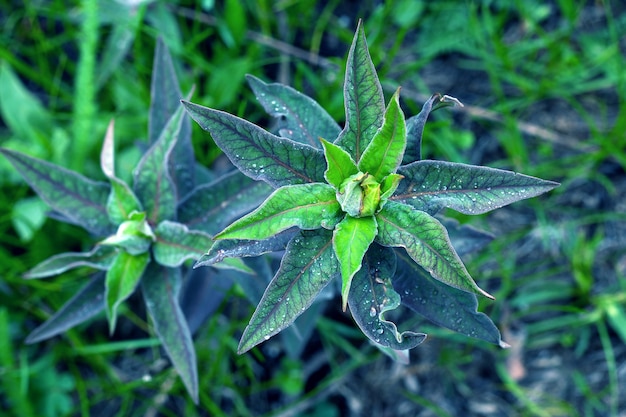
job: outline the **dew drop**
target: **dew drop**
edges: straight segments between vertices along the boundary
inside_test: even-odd
[[[269,340],[270,338],[270,336],[269,335],[265,335],[264,338],[265,340]]]
[[[380,328],[377,328],[376,332],[379,334],[383,334],[384,331],[382,327],[378,327]]]
[[[377,312],[376,308],[372,306],[369,313],[370,317],[374,317],[375,316]]]

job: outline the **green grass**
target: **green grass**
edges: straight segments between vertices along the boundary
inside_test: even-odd
[[[365,1],[358,10],[387,95],[401,85],[405,112],[415,114],[435,87],[467,104],[463,110],[438,110],[427,125],[424,153],[429,157],[508,168],[564,184],[550,194],[478,218],[456,217],[498,235],[488,248],[468,260],[468,270],[497,296],[497,301],[482,306],[502,329],[516,328],[524,334],[523,352],[531,373],[534,359],[548,351],[575,367],[570,388],[585,400],[579,403],[547,393],[537,397],[535,380],[513,380],[505,365],[507,354],[423,323],[439,347],[436,364],[423,369],[445,373],[440,383],[465,400],[482,394],[473,384],[473,354],[495,357],[494,379],[500,382],[494,395],[510,399],[517,415],[618,416],[625,404],[617,398],[626,383],[617,371],[625,356],[626,279],[624,242],[616,231],[626,231],[623,190],[626,183],[626,60],[622,35],[626,27],[626,9],[618,2],[596,2],[591,6],[576,0],[506,2],[485,0],[474,2],[384,2],[375,7]],[[115,118],[122,171],[130,171],[137,158],[136,141],[145,143],[152,53],[156,36],[162,35],[174,56],[184,92],[195,88],[193,101],[228,111],[265,125],[269,122],[243,82],[246,73],[292,85],[315,98],[339,121],[343,115],[342,66],[357,20],[336,0],[322,6],[311,0],[268,2],[227,0],[206,11],[193,2],[155,2],[132,9],[117,2],[77,2],[69,9],[65,1],[27,2],[22,9],[0,4],[3,27],[0,38],[0,144],[98,177],[98,149],[110,118]],[[311,357],[290,361],[264,356],[261,350],[237,357],[235,336],[243,330],[250,312],[247,304],[235,294],[236,308],[226,304],[200,331],[196,339],[201,381],[200,405],[195,408],[151,341],[142,313],[123,312],[124,330],[109,341],[102,319],[40,344],[24,346],[24,337],[62,304],[81,285],[81,271],[48,280],[25,281],[20,274],[41,260],[61,251],[82,249],[94,242],[74,228],[42,217],[45,207],[34,197],[5,160],[0,160],[0,407],[16,415],[142,415],[154,411],[161,415],[257,415],[259,401],[266,401],[265,415],[289,415],[290,409],[313,416],[340,411],[331,392],[386,359],[343,325],[325,319],[318,324],[319,339],[330,370],[315,387],[296,389]],[[397,394],[418,409],[428,409],[435,415],[451,415],[437,398],[426,392]],[[200,161],[209,166],[219,154],[207,135],[194,126],[194,145]],[[590,356],[605,376],[600,382],[582,365]],[[418,368],[429,347],[417,347],[411,358]],[[266,380],[256,380],[260,367],[269,367]],[[447,69],[454,78],[436,78]],[[271,400],[288,398],[278,406]]]

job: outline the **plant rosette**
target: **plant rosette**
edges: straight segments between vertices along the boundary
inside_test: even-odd
[[[217,145],[246,176],[267,182],[275,190],[256,210],[235,221],[215,236],[216,243],[196,265],[210,265],[229,256],[256,256],[269,251],[286,248],[280,267],[269,284],[240,340],[239,353],[245,352],[290,325],[334,278],[340,277],[343,310],[348,307],[356,323],[366,335],[387,353],[401,360],[408,349],[415,347],[425,339],[425,333],[402,331],[385,315],[403,304],[438,324],[470,336],[505,346],[496,327],[488,317],[477,311],[477,296],[494,298],[478,286],[468,272],[452,243],[447,229],[434,215],[444,207],[468,214],[480,214],[519,200],[539,195],[556,187],[557,183],[498,169],[439,161],[421,160],[421,141],[424,124],[431,110],[458,102],[455,98],[435,94],[425,103],[420,114],[406,120],[400,106],[398,89],[385,108],[382,89],[368,51],[363,28],[359,23],[347,60],[344,90],[346,121],[343,129],[312,99],[284,85],[265,83],[251,76],[249,81],[259,100],[270,114],[279,118],[278,136],[245,120],[227,113],[184,101],[185,109],[201,127],[210,132]],[[461,232],[461,239],[472,245],[471,233],[466,236]]]

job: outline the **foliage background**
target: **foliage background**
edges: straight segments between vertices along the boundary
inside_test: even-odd
[[[81,285],[82,270],[48,280],[24,281],[20,274],[55,253],[91,247],[90,237],[76,228],[45,218],[46,209],[4,160],[0,162],[0,410],[9,415],[219,415],[603,416],[626,416],[626,399],[618,395],[626,385],[626,71],[626,5],[619,1],[363,1],[287,1],[119,2],[9,1],[0,2],[0,144],[99,177],[98,154],[107,123],[115,117],[121,172],[130,173],[146,140],[151,62],[156,36],[163,36],[175,59],[184,92],[195,86],[193,101],[242,116],[262,125],[271,124],[243,81],[245,73],[291,85],[319,101],[338,121],[343,116],[342,67],[358,18],[363,17],[372,56],[388,97],[401,84],[404,113],[415,114],[433,91],[453,95],[467,105],[462,109],[436,112],[427,125],[424,144],[426,157],[510,169],[563,183],[555,192],[475,218],[446,213],[495,234],[496,238],[484,251],[465,260],[474,278],[498,300],[483,305],[513,348],[502,351],[421,322],[415,325],[430,335],[427,342],[412,351],[409,367],[396,365],[369,344],[335,302],[330,303],[314,337],[298,360],[286,356],[279,341],[273,339],[243,357],[235,354],[238,338],[252,310],[237,288],[196,335],[201,388],[200,406],[195,407],[151,340],[143,311],[126,308],[112,340],[103,320],[96,320],[49,341],[25,346],[22,340]],[[208,135],[195,128],[194,144],[198,158],[207,166],[224,164]]]

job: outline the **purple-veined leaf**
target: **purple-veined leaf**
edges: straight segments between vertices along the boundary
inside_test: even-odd
[[[356,218],[346,215],[344,219],[338,223],[333,232],[333,248],[340,265],[342,280],[342,288],[341,290],[343,311],[345,311],[348,303],[348,296],[354,275],[361,269],[364,256],[377,234],[377,226],[375,217],[371,216]]]
[[[107,215],[106,206],[110,188],[108,184],[91,180],[75,172],[39,159],[28,156],[19,152],[6,149],[0,149],[1,151],[42,199],[54,210],[60,213],[72,223],[79,225],[95,235],[104,236],[114,231],[114,226],[110,222]]]
[[[179,295],[181,284],[181,268],[167,268],[151,262],[145,272],[145,278],[141,280],[141,291],[150,317],[155,330],[166,352],[195,403],[198,403],[198,378],[195,349],[187,322],[179,304]]]
[[[337,137],[341,129],[329,114],[313,99],[286,85],[275,83],[268,84],[251,75],[247,75],[246,79],[266,112],[278,120],[278,131],[280,136],[289,138],[295,141],[319,148],[320,144],[318,138],[324,138],[333,142]]]
[[[322,227],[330,229],[340,221],[344,214],[341,210],[336,198],[334,187],[324,183],[311,183],[289,186],[284,186],[274,191],[261,206],[249,214],[236,221],[215,236],[215,239],[241,239],[262,240],[295,226],[305,230],[310,230]]]
[[[268,238],[263,240],[247,240],[229,239],[216,241],[206,254],[199,258],[193,268],[204,266],[210,266],[223,261],[227,258],[250,257],[259,256],[266,253],[284,250],[289,241],[299,232],[299,228],[293,227]]]
[[[323,139],[321,139],[327,166],[327,168],[324,174],[326,181],[338,191],[341,187],[342,183],[349,177],[358,173],[358,168],[350,155],[345,150],[338,146]]]
[[[393,287],[401,296],[403,305],[422,315],[434,323],[471,337],[481,339],[504,348],[509,346],[501,338],[500,332],[488,316],[477,311],[478,303],[476,295],[451,287],[431,278],[429,274],[421,267],[413,262],[406,253],[399,253],[400,263],[400,272],[393,278]]]
[[[421,160],[421,144],[424,127],[430,113],[433,111],[443,107],[456,105],[463,106],[457,99],[446,95],[442,96],[437,93],[431,96],[424,104],[420,112],[416,115],[406,120],[407,134],[407,144],[402,163],[406,164]]]
[[[278,271],[266,290],[242,336],[238,349],[238,353],[243,353],[260,343],[276,334],[289,325],[310,306],[315,298],[329,282],[339,274],[339,266],[332,248],[332,232],[322,229],[312,231],[302,231],[290,241]]]
[[[150,255],[148,252],[138,255],[130,255],[122,250],[117,256],[106,274],[105,291],[105,302],[106,312],[109,323],[110,333],[114,334],[117,316],[117,310],[123,301],[125,301],[135,290],[142,277],[143,273],[150,261]]]
[[[101,270],[106,270],[110,268],[118,252],[118,249],[110,246],[100,245],[96,245],[91,251],[78,253],[74,252],[62,253],[51,257],[40,263],[25,273],[24,278],[30,279],[47,277],[60,274],[72,269],[85,266]]]
[[[440,161],[424,160],[400,167],[397,173],[404,175],[405,179],[400,185],[391,199],[405,203],[423,211],[433,214],[445,207],[450,208],[465,214],[481,214],[501,207],[523,199],[534,197],[557,187],[558,183],[508,171],[487,167]]]
[[[104,293],[105,273],[95,273],[85,285],[54,314],[45,322],[30,333],[24,342],[30,344],[42,341],[62,333],[77,325],[82,323],[93,317],[104,310],[105,305],[104,300]]]
[[[141,204],[129,186],[115,175],[114,138],[114,122],[112,119],[108,126],[100,156],[101,168],[106,177],[110,180],[111,186],[111,192],[108,198],[107,205],[107,212],[110,219],[113,224],[119,224],[129,219],[130,214],[134,211],[142,211]]]
[[[263,182],[253,180],[237,171],[233,171],[209,183],[197,187],[178,204],[178,221],[187,225],[190,229],[203,231],[212,235],[220,231],[230,223],[258,206],[273,190],[269,185]]]
[[[362,20],[360,20],[348,55],[344,86],[344,95],[346,118],[345,126],[335,143],[348,151],[357,164],[367,146],[382,124],[385,110],[384,97],[380,83],[369,53],[365,37]]]
[[[402,160],[406,144],[406,129],[404,115],[400,107],[399,100],[399,88],[391,99],[385,112],[382,126],[378,130],[365,150],[358,164],[359,171],[368,173],[374,177],[379,183],[390,174],[395,173]]]
[[[169,171],[169,158],[178,139],[184,114],[182,107],[179,108],[170,119],[158,139],[143,156],[134,172],[134,190],[146,211],[148,215],[148,221],[154,225],[164,220],[176,220],[176,188]]]
[[[156,44],[151,85],[151,101],[149,115],[148,137],[151,144],[155,143],[165,128],[169,119],[174,115],[181,105],[180,100],[182,96],[170,54],[161,37],[159,37]],[[179,198],[187,194],[195,187],[195,159],[191,139],[191,122],[187,117],[183,117],[177,142],[169,158],[169,173],[176,187],[176,191]]]
[[[205,130],[209,131],[214,141],[240,171],[251,178],[258,180],[263,180],[275,188],[286,185],[320,182],[324,182],[324,176],[325,162],[321,151],[308,145],[299,143],[290,139],[278,137],[251,123],[228,113],[208,108],[195,104],[183,101],[184,106],[194,120]]]
[[[380,345],[397,350],[411,349],[424,341],[427,336],[422,333],[416,333],[411,331],[399,332],[396,325],[385,318],[385,313],[396,309],[401,304],[400,296],[394,289],[391,282],[394,276],[396,268],[396,258],[393,250],[374,244],[368,252],[364,260],[363,268],[354,276],[352,289],[349,294],[348,301],[353,318],[359,327],[368,338]]]
[[[392,201],[388,201],[384,208],[377,214],[378,228],[377,242],[385,246],[394,247],[403,247],[415,262],[424,268],[436,279],[446,284],[467,292],[479,294],[492,299],[491,295],[480,289],[469,274],[460,258],[455,251],[450,241],[446,230],[440,222],[425,212],[417,210],[410,206]]]

